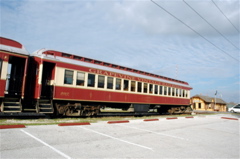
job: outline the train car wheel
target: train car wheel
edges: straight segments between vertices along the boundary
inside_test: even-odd
[[[175,111],[175,109],[174,108],[170,108],[168,111],[168,112],[171,116]]]

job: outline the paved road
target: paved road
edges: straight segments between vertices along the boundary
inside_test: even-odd
[[[1,136],[0,158],[87,158],[144,158],[148,159],[153,158],[240,158],[239,149],[240,149],[239,132],[240,120],[236,120],[222,119],[221,116],[236,117],[229,114],[213,115],[204,117],[184,118],[173,119],[169,120],[160,118],[159,121],[151,121],[135,120],[128,123],[114,124],[107,124],[106,122],[96,123],[90,125],[74,126],[59,126],[55,125],[41,126],[28,126],[27,128],[15,129],[4,129],[0,130]]]

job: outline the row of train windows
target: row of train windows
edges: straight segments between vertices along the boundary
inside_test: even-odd
[[[88,73],[86,74],[83,72],[77,72],[76,79],[76,85],[81,86],[94,87],[101,88],[105,88],[105,85],[107,89],[114,89],[115,86],[115,90],[121,90],[134,92],[145,93],[156,94],[174,96],[184,97],[188,97],[188,91],[186,90],[170,87],[157,85],[145,83],[143,82],[131,81],[129,80],[116,78],[93,74]],[[70,70],[65,70],[64,80],[64,84],[68,84],[73,85],[74,79],[73,81],[74,71]],[[84,82],[87,80],[87,83]]]

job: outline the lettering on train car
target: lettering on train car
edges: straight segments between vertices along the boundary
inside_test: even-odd
[[[61,92],[60,95],[63,96],[69,96],[71,94],[68,92]]]

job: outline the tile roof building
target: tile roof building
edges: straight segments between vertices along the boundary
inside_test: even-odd
[[[212,97],[200,95],[196,95],[191,97],[190,101],[192,105],[192,109],[195,110],[200,110],[215,111],[219,111],[226,112],[227,110],[226,102],[220,98],[216,98],[216,102],[215,99],[215,97]]]

